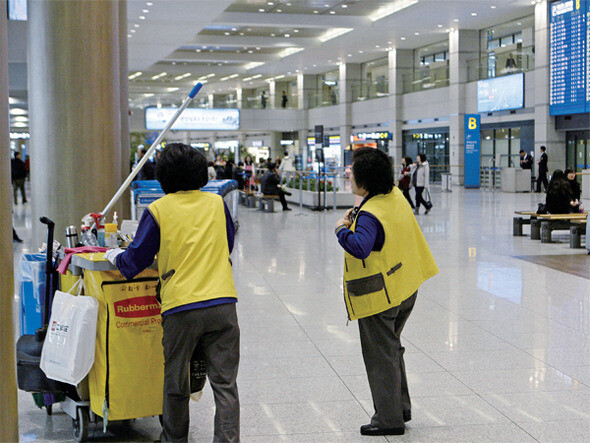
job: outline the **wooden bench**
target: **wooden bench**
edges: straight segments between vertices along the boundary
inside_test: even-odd
[[[571,227],[573,226],[572,222],[581,220],[582,221],[586,221],[587,217],[587,212],[582,214],[538,214],[537,219],[541,225],[541,243],[552,243],[552,232],[555,230],[570,230],[571,235]],[[570,238],[570,246],[572,242]]]
[[[254,207],[256,202],[254,193],[247,191],[239,191],[239,202],[245,206],[248,207]]]
[[[513,236],[523,236],[522,226],[527,224],[531,226],[531,238],[535,239],[533,236],[533,230],[537,231],[536,232],[536,239],[540,239],[540,232],[538,224],[533,228],[533,220],[537,221],[536,220],[538,213],[531,211],[515,211],[515,215],[516,214],[520,216],[513,218]]]
[[[570,228],[570,248],[582,248],[581,243],[581,236],[586,234],[586,228],[587,220],[572,220]],[[586,243],[588,240],[586,237]]]

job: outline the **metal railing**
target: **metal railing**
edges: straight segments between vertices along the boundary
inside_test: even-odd
[[[377,98],[385,97],[389,96],[389,84],[387,80],[373,82],[363,81],[358,85],[352,85],[352,101],[355,102],[369,100]]]
[[[504,51],[500,53],[490,53],[467,61],[468,75],[468,81],[470,82],[512,74],[530,71],[535,68],[535,61],[534,46],[519,48],[512,51]]]
[[[414,71],[413,73],[403,75],[403,93],[408,93],[449,86],[449,69],[448,62],[446,66],[426,66]]]

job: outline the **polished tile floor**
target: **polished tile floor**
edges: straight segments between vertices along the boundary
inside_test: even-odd
[[[553,234],[558,243],[542,244],[527,237],[512,237],[512,211],[533,209],[542,198],[540,194],[508,194],[455,188],[452,193],[433,192],[435,207],[431,214],[417,216],[442,272],[424,284],[404,333],[413,418],[404,437],[390,437],[388,441],[581,441],[590,439],[590,280],[557,270],[517,258],[517,256],[586,254],[586,250],[571,250],[566,232]],[[347,323],[341,292],[342,252],[332,231],[338,214],[307,211],[267,214],[240,207],[240,228],[233,257],[235,278],[240,298],[238,306],[242,337],[239,382],[241,402],[241,430],[243,442],[306,441],[330,442],[387,441],[378,437],[361,437],[358,430],[372,415],[372,403],[362,361],[356,322]],[[71,419],[58,410],[51,418],[35,407],[29,394],[19,393],[20,431],[22,441],[60,441],[72,439]],[[93,437],[98,441],[146,441],[158,438],[160,430],[157,418],[145,418],[117,428],[105,435],[97,429]],[[200,402],[191,404],[191,441],[211,441],[214,403],[208,386]],[[18,232],[26,239],[32,223],[27,209],[17,205],[14,217]],[[15,245],[15,258],[31,244]]]

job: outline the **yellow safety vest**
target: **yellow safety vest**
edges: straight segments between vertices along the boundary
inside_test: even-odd
[[[221,298],[238,298],[234,284],[227,240],[226,221],[223,200],[220,196],[198,190],[192,191],[181,191],[167,195],[150,204],[149,209],[160,228],[160,246],[158,254],[158,269],[161,282],[160,294],[162,302],[162,312],[187,304]]]
[[[399,305],[417,291],[422,283],[439,272],[433,256],[407,201],[399,189],[394,187],[391,193],[377,195],[371,198],[362,206],[360,213],[367,212],[376,217],[383,227],[385,236],[383,247],[380,251],[372,251],[366,259],[360,260],[345,252],[344,281],[344,293],[349,319],[353,320],[370,316]],[[356,227],[356,221],[350,226],[353,232]]]

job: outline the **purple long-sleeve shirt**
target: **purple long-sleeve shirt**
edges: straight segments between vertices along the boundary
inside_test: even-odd
[[[129,280],[151,265],[160,247],[160,229],[153,216],[149,210],[145,210],[142,216],[133,241],[125,251],[116,257],[116,265],[124,277]],[[200,302],[192,303],[174,308],[167,311],[162,315],[168,315],[177,312],[193,309],[203,308],[227,303],[236,302],[236,298],[221,298]],[[229,211],[224,202],[226,224],[227,238],[230,254],[233,250],[235,233],[235,227]]]
[[[349,229],[342,229],[337,232],[338,243],[350,254],[357,259],[366,259],[372,251],[378,251],[382,249],[384,242],[385,236],[383,228],[378,219],[373,215],[367,212],[362,212],[362,207],[370,197],[363,200],[359,208],[357,219],[356,227],[354,232]]]

